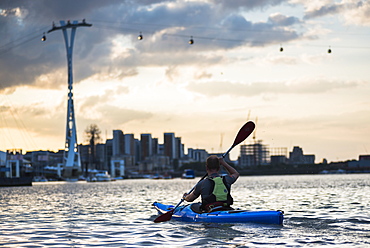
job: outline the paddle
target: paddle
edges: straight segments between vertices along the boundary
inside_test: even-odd
[[[247,138],[253,131],[255,127],[255,124],[251,121],[250,121],[245,124],[242,127],[239,131],[235,139],[233,144],[222,156],[224,159],[228,153],[237,145],[239,144]],[[174,212],[177,208],[184,200],[185,199],[181,199],[181,201],[171,210],[157,217],[154,221],[156,223],[168,221],[171,219]],[[189,194],[194,190],[197,184],[193,186],[193,188],[187,193]],[[198,182],[198,183],[205,178],[206,178],[207,174],[207,172]]]

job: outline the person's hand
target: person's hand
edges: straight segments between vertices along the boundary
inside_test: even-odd
[[[183,194],[183,198],[185,201],[185,199],[188,194],[186,193]]]
[[[221,157],[218,157],[220,164],[223,164],[224,163],[224,159],[221,155]]]

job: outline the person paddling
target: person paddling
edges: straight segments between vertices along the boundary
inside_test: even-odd
[[[196,185],[194,190],[189,194],[185,193],[183,196],[183,199],[188,202],[192,202],[200,196],[202,202],[198,204],[192,204],[193,209],[198,212],[209,212],[217,210],[233,209],[230,207],[233,203],[233,199],[230,193],[231,185],[239,178],[239,173],[232,167],[224,161],[223,157],[217,157],[216,155],[212,155],[207,158],[206,163],[206,170],[208,175],[209,176],[202,180]],[[229,174],[225,176],[221,176],[219,173],[221,164]]]

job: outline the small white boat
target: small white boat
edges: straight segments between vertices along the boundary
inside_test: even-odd
[[[190,169],[185,169],[182,175],[182,178],[185,179],[193,179],[195,178],[195,174],[194,170]]]
[[[99,173],[95,174],[96,181],[99,182],[107,182],[112,181],[110,176],[107,171],[99,171]]]

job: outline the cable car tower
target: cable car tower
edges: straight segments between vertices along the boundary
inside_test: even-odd
[[[81,163],[79,151],[78,152],[77,136],[74,107],[73,98],[73,78],[72,57],[75,34],[78,27],[90,27],[93,25],[86,23],[84,19],[81,24],[76,21],[71,22],[60,21],[60,25],[58,28],[53,22],[53,27],[48,32],[48,33],[59,30],[62,30],[65,42],[66,50],[67,54],[68,72],[68,102],[67,111],[66,134],[64,155],[63,158],[64,172],[63,176],[66,178],[70,178],[77,177],[79,172],[81,172]],[[67,29],[71,29],[70,35],[70,40],[68,40],[68,34]]]

